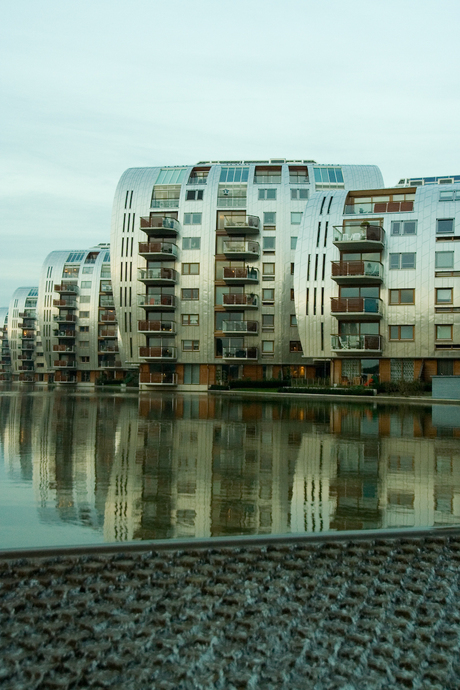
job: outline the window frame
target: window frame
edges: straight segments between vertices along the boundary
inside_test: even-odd
[[[449,236],[454,234],[455,230],[455,218],[436,218],[436,235],[439,236],[445,235]],[[448,221],[451,225],[449,230],[440,230],[440,223],[444,223]]]
[[[417,220],[396,220],[391,222],[391,226],[390,231],[391,236],[417,236]],[[405,232],[405,224],[414,224],[414,232]],[[394,230],[395,226],[402,226],[402,232],[395,232]]]
[[[273,288],[262,288],[262,303],[270,304],[274,304],[275,300],[275,289]],[[263,294],[267,292],[271,292],[272,294],[272,298],[266,297],[265,298]]]
[[[435,268],[436,270],[445,271],[449,271],[454,270],[454,251],[436,251],[435,254]],[[440,256],[441,255],[450,255],[451,259],[452,259],[451,264],[452,265],[446,266],[439,266],[438,263],[438,256]]]
[[[200,342],[199,340],[191,339],[183,339],[185,340],[181,340],[181,351],[184,352],[196,352],[200,350]],[[191,346],[189,347],[185,347],[186,342],[191,344]]]
[[[290,353],[303,353],[301,342],[302,341],[290,341],[290,350],[289,348]]]
[[[291,314],[290,317],[290,327],[296,327],[298,326],[297,319],[295,314]]]
[[[261,343],[261,352],[262,356],[270,356],[274,355],[275,347],[275,345],[274,340],[262,340]],[[267,346],[272,346],[268,349],[265,349],[266,347]]]
[[[198,201],[203,200],[203,196],[204,190],[202,189],[199,189],[195,190],[186,190],[186,201]]]
[[[265,252],[275,253],[276,249],[276,237],[272,236],[263,236],[262,241],[262,251]],[[272,244],[273,246],[272,247],[266,246],[268,244]]]
[[[192,212],[187,212],[189,213],[184,213],[183,224],[184,225],[201,225],[202,223],[202,213],[200,212],[196,213]],[[195,217],[198,218],[199,216],[199,220],[196,220]]]
[[[301,225],[303,216],[303,212],[294,211],[290,211],[290,224],[293,225]],[[299,220],[294,220],[294,217],[296,217],[299,216]]]
[[[453,288],[445,287],[436,287],[435,290],[435,304],[438,305],[449,305],[453,304]],[[446,291],[449,290],[450,292],[450,300],[448,301],[443,300],[439,300],[438,296],[438,292],[442,290]]]
[[[278,188],[275,187],[271,188],[259,188],[258,191],[258,200],[276,201],[277,199],[277,189]]]
[[[201,248],[201,237],[197,236],[188,236],[182,238],[182,250],[188,251],[191,250],[200,250]],[[194,241],[198,241],[198,246],[192,246],[192,245]],[[190,244],[190,246],[184,246],[184,242],[186,242],[186,244]]]
[[[264,211],[263,214],[263,226],[266,227],[276,227],[276,211]],[[273,217],[273,220],[270,220],[270,217]]]
[[[181,300],[184,301],[199,301],[199,288],[182,288],[181,291]],[[190,292],[192,296],[188,297],[184,294],[187,293]],[[196,293],[196,298],[192,295]]]
[[[389,253],[389,270],[416,270],[416,252],[404,252],[400,253],[396,252],[397,253]],[[413,266],[402,266],[402,256],[408,257],[406,256],[414,256]],[[398,266],[391,266],[392,261],[392,257],[398,257]]]
[[[181,275],[191,275],[193,276],[200,275],[200,263],[198,262],[183,262],[181,265]],[[192,273],[191,268],[192,267],[197,267],[197,271]]]
[[[435,324],[435,340],[438,341],[452,342],[453,338],[453,324]],[[440,329],[441,328],[446,328],[450,329],[450,337],[442,337],[438,335],[438,329]]]
[[[182,314],[181,317],[181,325],[186,327],[193,326],[199,326],[199,314],[190,314],[186,313],[188,314]],[[190,317],[196,317],[197,320],[195,324],[190,322]]]
[[[269,276],[275,276],[276,264],[275,262],[263,262],[262,265],[262,275]],[[273,270],[270,270],[269,267],[273,267]]]
[[[402,288],[398,289],[389,289],[389,306],[409,306],[415,304],[415,288]],[[405,302],[401,301],[401,293],[404,291],[412,291],[413,295],[412,296],[413,301],[409,302]],[[398,302],[392,301],[392,293],[398,293]]]
[[[388,326],[389,342],[414,342],[415,338],[415,324],[394,324]],[[401,328],[412,328],[412,338],[401,338]],[[398,337],[392,337],[392,330],[390,330],[396,328],[398,329]]]

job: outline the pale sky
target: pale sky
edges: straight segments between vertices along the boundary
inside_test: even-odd
[[[0,215],[0,306],[7,306],[16,287],[38,284],[41,265],[50,250],[81,249],[109,240],[111,207],[117,181],[127,167],[196,163],[200,160],[227,160],[277,157],[313,159],[321,163],[376,164],[381,168],[387,187],[397,183],[400,177],[459,174],[460,89],[458,83],[460,1],[388,0],[379,3],[368,0],[199,0],[78,0],[0,0],[1,158]]]

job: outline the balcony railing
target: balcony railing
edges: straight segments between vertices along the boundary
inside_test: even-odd
[[[114,300],[113,296],[101,296],[99,302],[99,306],[104,307],[114,307]]]
[[[363,224],[360,226],[334,226],[333,242],[339,249],[362,251],[366,250],[379,249],[383,248],[384,242],[384,231],[382,227],[375,225]]]
[[[223,359],[258,359],[258,348],[254,347],[244,348],[232,347],[223,348]]]
[[[23,331],[22,335],[20,336],[22,340],[33,340],[35,337],[35,331]]]
[[[36,319],[37,317],[36,312],[32,311],[28,311],[26,312],[21,312],[18,314],[19,318],[32,319]]]
[[[32,319],[32,321],[19,322],[18,324],[18,328],[23,330],[34,331],[35,331],[35,323]]]
[[[176,259],[178,255],[178,247],[174,243],[168,242],[139,242],[139,254],[142,256],[152,256],[159,259],[172,260]]]
[[[245,196],[238,197],[232,196],[219,196],[217,200],[217,208],[245,208],[247,203],[247,197]]]
[[[189,179],[187,183],[189,185],[206,184],[207,182],[207,176],[205,177],[193,175],[190,175]]]
[[[102,313],[101,315],[100,313],[100,319],[98,319],[102,322],[115,322],[116,320],[116,315],[115,313],[111,313],[107,314]]]
[[[60,284],[55,284],[54,286],[54,290],[55,292],[64,293],[74,294],[78,293],[78,287],[76,284],[66,283],[62,283]]]
[[[263,175],[255,175],[254,178],[254,184],[280,184],[281,182],[281,174],[279,175],[265,175],[261,174]]]
[[[100,368],[111,369],[116,369],[123,368],[121,360],[111,359],[101,359],[98,364],[99,369]]]
[[[101,328],[99,331],[98,338],[107,337],[113,338],[118,337],[117,335],[117,331],[115,330],[109,329],[105,329]]]
[[[34,382],[34,374],[32,373],[27,374],[23,373],[21,373],[18,380],[21,382]],[[3,380],[8,380],[8,378],[7,378]]]
[[[21,349],[23,351],[34,351],[35,349],[35,345],[29,342],[27,342],[25,343],[19,344],[19,349]]]
[[[351,314],[355,315],[362,314],[378,317],[382,316],[382,300],[375,298],[358,297],[354,298],[331,298],[331,314]]]
[[[98,348],[98,353],[117,353],[119,352],[118,345],[108,345],[99,343]]]
[[[382,265],[380,262],[372,261],[346,261],[344,262],[336,261],[332,263],[332,278],[336,280],[339,279],[356,279],[361,278],[372,279],[376,281],[382,281]]]
[[[172,334],[176,332],[176,324],[174,321],[158,320],[143,320],[138,322],[138,331],[148,333],[167,333]]]
[[[239,333],[258,334],[258,322],[249,320],[233,321],[223,321],[223,328],[222,330],[226,333]]]
[[[260,247],[258,242],[249,240],[248,241],[242,240],[223,240],[223,252],[225,255],[244,256],[259,256],[260,252]]]
[[[156,234],[161,236],[176,235],[180,232],[181,227],[179,222],[174,218],[158,216],[153,216],[149,217],[140,217],[140,229],[149,234]]]
[[[177,374],[170,372],[152,372],[154,373],[141,372],[140,375],[139,381],[141,384],[164,385],[177,385]]]
[[[245,234],[248,233],[259,233],[260,221],[259,217],[250,215],[252,216],[224,216],[224,228],[226,232],[236,232]]]
[[[231,282],[250,283],[254,283],[258,282],[259,278],[257,269],[253,267],[239,267],[235,268],[229,267],[223,267],[223,277],[225,281]]]
[[[65,352],[74,353],[75,351],[75,347],[74,345],[60,344],[56,344],[58,345],[53,345],[53,351],[58,352]]]
[[[258,298],[256,295],[246,294],[235,294],[231,293],[229,294],[223,294],[223,306],[228,307],[243,307],[247,308],[249,307],[256,308],[258,305]]]
[[[76,330],[61,330],[57,331],[54,331],[54,335],[57,337],[62,338],[75,338],[76,334]]]
[[[165,199],[152,199],[151,204],[151,208],[177,208],[179,205],[179,197],[175,198]]]
[[[33,371],[33,365],[31,362],[30,364],[26,364],[19,366],[18,365],[18,370],[21,371]]]
[[[160,345],[156,346],[139,347],[139,357],[147,359],[161,359],[172,360],[177,358],[177,348],[173,346]]]
[[[373,351],[378,352],[382,350],[383,339],[381,335],[346,335],[342,336],[336,335],[331,335],[331,349],[335,351]]]
[[[25,361],[29,361],[33,359],[33,351],[30,351],[25,354],[21,354],[17,356],[18,360]]]
[[[413,211],[414,201],[386,202],[369,202],[359,203],[359,200],[355,200],[355,204],[349,204],[345,205],[345,215],[365,214],[374,213],[384,213],[407,212]]]
[[[176,297],[173,295],[164,295],[160,294],[158,295],[138,295],[138,305],[145,308],[166,309],[176,308]]]
[[[74,369],[76,368],[76,364],[75,360],[55,360],[54,362],[54,366],[55,368]]]
[[[73,314],[66,314],[62,315],[60,314],[54,316],[53,319],[56,322],[76,322],[77,320],[77,316]]]
[[[65,371],[57,371],[55,375],[55,379],[54,379],[56,383],[76,383],[76,379],[75,375],[66,373]]]
[[[148,283],[164,283],[173,284],[177,282],[177,272],[173,269],[165,267],[158,267],[160,268],[138,269],[138,280]]]
[[[68,299],[54,299],[53,302],[53,306],[73,309],[77,308],[77,304],[76,300]]]

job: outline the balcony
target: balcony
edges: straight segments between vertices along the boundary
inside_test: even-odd
[[[35,325],[34,321],[28,321],[24,322],[19,322],[18,324],[18,328],[24,330],[35,331]]]
[[[57,331],[54,331],[54,335],[55,337],[64,338],[75,338],[76,334],[76,330],[61,330]]]
[[[138,305],[146,309],[157,310],[168,310],[175,309],[176,305],[176,297],[173,295],[160,295],[139,295],[138,298],[139,298]]]
[[[248,360],[246,359],[257,360],[258,358],[258,348],[254,347],[244,348],[232,347],[223,348],[223,358],[227,359]]]
[[[53,306],[63,308],[77,309],[77,304],[76,300],[70,299],[54,299],[53,302]]]
[[[26,364],[19,366],[18,365],[18,370],[21,371],[33,371],[33,365],[31,362],[30,364]]]
[[[249,240],[250,241],[240,240],[223,240],[223,253],[230,258],[258,258],[260,254],[260,247],[258,242]]]
[[[25,354],[22,354],[18,355],[17,359],[21,361],[29,361],[33,359],[33,349]]]
[[[53,351],[56,352],[60,352],[75,353],[75,345],[59,344],[57,345],[53,345]]]
[[[147,384],[160,386],[165,385],[177,385],[177,374],[170,372],[156,372],[152,373],[142,372],[140,374],[139,382],[142,384]]]
[[[347,215],[382,213],[409,212],[413,211],[414,201],[386,202],[367,202],[359,203],[359,199],[356,199],[354,204],[346,204],[344,214]]]
[[[112,338],[116,338],[118,337],[116,329],[105,329],[101,328],[98,335],[98,339],[107,337]]]
[[[332,262],[332,279],[339,284],[355,285],[358,284],[378,284],[382,283],[383,269],[381,262],[369,261],[336,261]]]
[[[18,314],[19,318],[32,319],[36,319],[37,317],[36,312],[32,311],[28,311],[26,312],[21,312]]]
[[[248,294],[223,294],[223,306],[228,309],[233,309],[250,308],[254,309],[258,308],[258,298],[256,295]]]
[[[31,373],[24,374],[26,373],[21,373],[19,376],[19,382],[27,382],[31,383],[34,382],[34,374],[32,371]],[[4,380],[8,380],[10,379],[6,379]]]
[[[247,204],[247,196],[219,196],[217,200],[217,208],[245,208]]]
[[[251,267],[243,267],[239,268],[223,267],[223,278],[227,284],[240,284],[257,283],[259,280],[259,274],[258,269]]]
[[[360,226],[334,226],[333,244],[342,251],[365,251],[370,252],[383,250],[384,244],[384,231],[382,227],[375,225],[363,224]]]
[[[180,231],[181,227],[179,222],[174,218],[155,216],[150,217],[140,217],[140,228],[149,236],[169,237],[167,236],[175,237]]]
[[[179,197],[176,198],[164,199],[155,199],[155,198],[151,200],[151,208],[179,208]]]
[[[177,348],[173,346],[165,345],[161,344],[157,346],[148,346],[139,348],[139,356],[144,359],[167,360],[175,360],[177,357]]]
[[[54,362],[54,366],[55,368],[68,369],[76,369],[76,361],[74,360],[55,360]]]
[[[23,331],[22,335],[19,337],[23,340],[34,340],[35,336],[35,331]]]
[[[260,225],[260,219],[256,216],[224,216],[224,230],[230,234],[234,233],[241,234],[255,234],[259,233]]]
[[[27,343],[19,343],[19,349],[21,349],[23,351],[34,351],[35,349],[35,345],[29,342],[25,342]]]
[[[175,260],[178,256],[178,248],[174,243],[166,242],[139,242],[139,255],[140,255],[147,259],[156,260]]]
[[[256,321],[245,320],[239,321],[233,321],[223,321],[223,332],[227,334],[239,334],[243,333],[252,334],[258,334],[258,322]]]
[[[365,316],[367,320],[380,320],[382,317],[382,300],[375,298],[364,298],[359,297],[355,298],[331,298],[331,314],[342,321],[349,320],[355,320],[359,317]]]
[[[138,322],[138,331],[151,334],[156,334],[160,335],[165,334],[163,333],[172,335],[176,333],[176,324],[174,321],[154,320],[144,320]]]
[[[383,346],[383,340],[381,335],[346,335],[342,336],[336,335],[331,335],[331,350],[343,353],[355,354],[363,351],[368,352],[381,353]]]
[[[99,369],[100,368],[109,369],[119,369],[123,368],[121,360],[109,359],[110,360],[101,359],[98,364]]]
[[[113,308],[114,306],[114,300],[113,296],[101,296],[99,302],[99,306],[107,308]]]
[[[187,185],[203,185],[207,183],[207,179],[208,175],[204,176],[199,176],[191,174],[187,183]]]
[[[114,313],[107,313],[109,314],[100,313],[99,316],[99,320],[102,322],[115,322],[116,320],[116,314]]]
[[[177,281],[177,272],[173,269],[165,267],[157,267],[159,268],[138,269],[138,280],[145,283],[147,285],[174,285]]]
[[[53,319],[56,322],[74,322],[74,324],[77,320],[77,316],[73,314],[62,314],[64,315],[59,314],[54,316]]]
[[[78,292],[78,286],[75,284],[70,284],[62,283],[60,284],[55,284],[54,287],[54,291],[59,293],[66,294],[77,294]]]
[[[110,345],[109,343],[99,342],[98,347],[98,353],[118,353],[119,349],[117,344]]]
[[[76,383],[76,379],[75,375],[66,373],[65,371],[57,371],[55,375],[55,383],[65,383],[72,384]]]

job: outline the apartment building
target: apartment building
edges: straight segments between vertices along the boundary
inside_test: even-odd
[[[211,384],[244,378],[258,379],[305,375],[305,361],[302,354],[294,302],[294,268],[296,247],[304,209],[309,197],[319,190],[330,194],[349,189],[374,189],[383,186],[382,175],[376,166],[323,165],[307,160],[270,159],[258,161],[203,161],[194,166],[129,169],[122,175],[116,191],[113,208],[111,238],[113,296],[120,327],[122,357],[127,367],[140,372],[139,380],[141,388],[178,386],[183,389],[204,390]]]
[[[37,329],[37,316],[36,309],[38,293],[38,287],[21,287],[14,292],[10,302],[8,313],[8,327],[7,331],[11,362],[11,374],[12,380],[24,383],[33,383],[35,379],[35,363],[38,338]]]
[[[8,340],[8,308],[6,307],[0,309],[0,381],[11,381],[11,358]]]
[[[306,206],[296,254],[295,292],[296,312],[300,339],[308,367],[330,371],[334,383],[362,383],[373,377],[383,382],[419,379],[429,381],[433,375],[460,374],[460,260],[460,183],[446,178],[421,178],[415,186],[406,186],[403,178],[397,188],[365,190],[329,190],[313,194]]]
[[[37,311],[42,340],[45,366],[44,381],[49,383],[94,385],[96,381],[100,381],[123,378],[125,374],[120,357],[118,342],[118,326],[114,306],[111,281],[109,244],[101,244],[86,250],[70,251],[55,251],[48,255],[43,266],[39,285]]]

